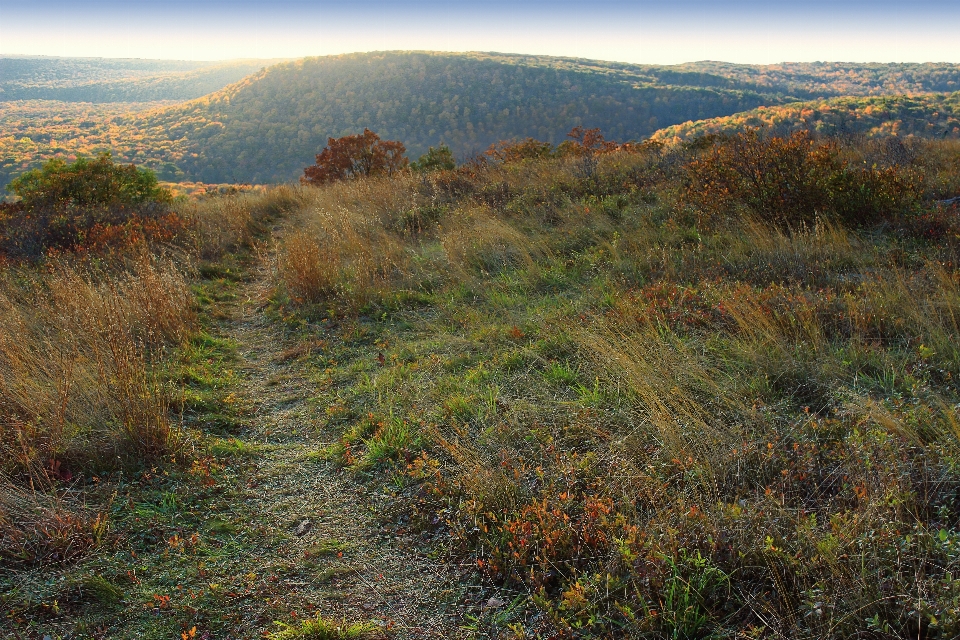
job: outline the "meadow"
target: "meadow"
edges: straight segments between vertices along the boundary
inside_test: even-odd
[[[445,637],[950,638],[960,632],[958,493],[960,294],[958,209],[939,202],[960,194],[960,147],[955,140],[775,137],[746,133],[667,143],[615,144],[584,135],[556,147],[531,140],[503,143],[462,166],[171,202],[157,220],[178,221],[172,235],[142,234],[5,266],[0,379],[3,385],[2,598],[11,630],[96,636],[191,637],[418,637],[412,627],[391,624],[389,611],[325,590],[307,617],[298,584],[337,584],[376,559],[330,539],[299,547],[319,520],[302,506],[278,510],[272,530],[245,505],[286,501],[276,478],[307,474],[361,495],[383,544],[423,548],[423,566],[393,566],[396,574],[425,575],[433,566],[457,569],[441,603],[451,615]],[[287,545],[298,552],[263,573],[249,563],[251,556]],[[264,406],[297,406],[296,420],[262,426]],[[258,352],[275,376],[249,380]],[[324,515],[343,528],[361,516]]]
[[[312,194],[278,259],[278,315],[310,339],[341,333],[343,345],[316,359],[332,460],[393,486],[401,526],[433,531],[505,590],[508,607],[487,612],[486,620],[507,637],[645,635],[660,637],[949,637],[957,632],[955,500],[957,334],[956,211],[929,203],[959,190],[956,142],[910,143],[900,161],[880,142],[839,143],[807,138],[763,139],[749,134],[668,147],[653,143],[602,150],[573,145],[554,158],[519,143],[498,162],[462,167],[454,172],[337,184]]]

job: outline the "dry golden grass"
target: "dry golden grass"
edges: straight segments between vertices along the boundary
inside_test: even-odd
[[[318,302],[324,299],[338,297],[354,307],[362,306],[370,299],[393,288],[403,288],[410,266],[405,239],[402,234],[391,229],[389,224],[396,203],[389,198],[365,200],[370,185],[363,183],[346,183],[327,189],[318,189],[307,199],[299,213],[302,227],[287,240],[284,253],[279,256],[278,272],[293,300],[301,302]],[[349,204],[363,201],[365,206],[354,209]],[[371,189],[372,194],[384,189]]]
[[[394,460],[407,461],[409,512],[451,528],[464,554],[492,579],[531,595],[537,615],[555,625],[532,628],[606,638],[624,629],[654,637],[724,637],[744,628],[755,637],[917,637],[948,637],[960,627],[956,606],[956,463],[960,450],[956,404],[960,336],[958,286],[950,215],[929,220],[904,211],[877,227],[845,226],[811,214],[804,225],[772,224],[731,205],[725,218],[703,226],[681,200],[684,164],[700,153],[691,147],[587,158],[529,160],[420,178],[352,183],[316,193],[329,216],[287,241],[286,255],[307,254],[319,298],[335,298],[348,288],[347,265],[378,255],[398,256],[393,277],[381,276],[374,290],[380,299],[422,283],[421,265],[430,264],[435,277],[416,306],[394,305],[388,317],[369,313],[362,324],[386,355],[373,371],[367,344],[341,347],[330,370],[329,401],[346,410],[329,427],[350,464],[367,473]],[[410,427],[389,457],[382,455],[376,416]],[[955,178],[950,168],[930,173],[942,186]],[[922,162],[951,164],[945,155]]]
[[[596,362],[597,368],[607,380],[623,380],[635,399],[639,410],[638,423],[632,433],[620,435],[636,440],[641,445],[655,444],[665,457],[701,467],[713,476],[721,473],[720,463],[727,450],[743,438],[745,425],[739,423],[747,413],[729,389],[724,389],[720,383],[726,376],[719,370],[709,367],[686,348],[681,341],[667,330],[645,323],[635,330],[625,330],[609,323],[599,322],[589,330],[577,331],[573,335],[581,351]],[[709,488],[710,478],[705,478],[705,488]]]
[[[193,298],[180,270],[173,263],[144,257],[130,271],[98,272],[65,264],[54,264],[42,275],[6,272],[0,294],[0,388],[2,392],[0,431],[4,473],[46,478],[52,471],[51,466],[61,461],[64,469],[75,464],[116,465],[118,458],[138,458],[166,453],[176,444],[176,434],[168,416],[166,394],[153,380],[149,367],[167,347],[176,345],[194,326]]]
[[[72,560],[102,542],[107,530],[107,517],[73,501],[67,502],[48,486],[36,486],[30,489],[24,489],[5,479],[0,479],[0,559],[6,566],[21,566],[37,562],[60,563]]]
[[[192,225],[188,244],[193,252],[202,259],[209,260],[219,259],[229,251],[242,247],[249,247],[266,222],[300,206],[304,196],[302,187],[284,185],[267,190],[198,198],[179,203],[177,212]]]
[[[479,273],[489,277],[502,271],[521,269],[532,275],[536,272],[536,258],[542,258],[545,252],[534,240],[514,227],[508,221],[495,216],[487,207],[477,207],[458,211],[440,226],[440,239],[449,267],[464,276]]]
[[[449,221],[441,228],[435,218],[435,206],[430,197],[423,194],[424,182],[415,176],[403,175],[393,179],[375,178],[337,183],[320,188],[304,188],[303,199],[297,212],[298,230],[286,240],[278,258],[277,270],[280,281],[293,301],[299,303],[313,303],[335,299],[346,308],[356,310],[392,294],[419,289],[425,281],[443,278],[455,261],[482,261],[484,254],[498,251],[505,255],[489,257],[512,259],[513,245],[507,246],[503,240],[516,242],[524,239],[499,221],[480,212],[459,216],[456,223]],[[490,225],[493,235],[481,233],[485,223]]]
[[[8,269],[0,279],[0,504],[0,556],[10,564],[70,560],[101,541],[106,529],[106,517],[61,496],[57,486],[70,482],[80,473],[95,473],[152,460],[177,451],[180,435],[169,410],[169,391],[157,381],[152,371],[168,350],[187,338],[195,328],[194,299],[180,267],[171,261],[142,254],[126,266],[95,267],[52,261],[41,271]]]

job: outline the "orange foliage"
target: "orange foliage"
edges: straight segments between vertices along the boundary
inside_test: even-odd
[[[741,203],[764,220],[791,228],[814,223],[818,217],[832,217],[847,224],[859,225],[892,218],[910,209],[920,198],[922,186],[919,176],[909,169],[896,166],[884,168],[857,165],[848,161],[835,141],[816,142],[807,131],[798,131],[787,137],[763,138],[753,129],[735,136],[718,138],[706,155],[687,164],[688,181],[684,198],[708,218],[728,212],[737,203]]]
[[[377,134],[365,128],[363,134],[328,139],[328,145],[316,158],[316,164],[306,168],[300,182],[317,185],[361,176],[378,175],[391,175],[407,167],[409,162],[405,155],[405,146],[402,142],[381,140]]]
[[[547,142],[542,142],[530,137],[520,141],[501,141],[490,146],[484,154],[497,162],[510,163],[525,159],[532,159],[550,156],[553,146]]]
[[[591,155],[596,153],[600,153],[613,151],[618,148],[618,144],[613,141],[606,141],[599,128],[585,129],[581,126],[577,126],[570,131],[566,136],[572,140],[564,142],[560,146],[563,150],[574,155]]]

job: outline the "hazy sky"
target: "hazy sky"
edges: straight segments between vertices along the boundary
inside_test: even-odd
[[[960,61],[960,0],[781,1],[592,1],[414,0],[345,2],[182,0],[0,1],[0,54],[125,57],[209,60],[249,57],[261,58],[294,57],[360,51],[410,49],[453,51],[492,51],[573,56],[630,62],[671,63],[709,59],[753,63],[825,60],[865,62]]]

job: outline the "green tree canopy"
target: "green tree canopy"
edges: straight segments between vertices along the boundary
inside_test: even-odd
[[[169,192],[159,186],[155,175],[151,171],[131,165],[123,165],[114,163],[109,153],[102,153],[92,159],[80,158],[71,164],[57,157],[48,161],[40,168],[28,171],[10,183],[6,188],[19,197],[24,207],[29,210],[42,208],[75,209],[138,205],[148,202],[165,202],[170,200]]]
[[[441,170],[451,170],[455,168],[456,164],[453,153],[449,146],[445,144],[435,148],[431,146],[426,153],[410,165],[414,171],[424,173]]]

